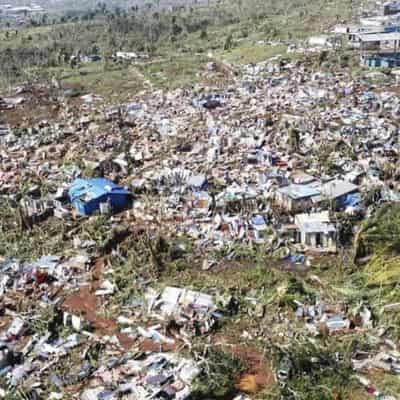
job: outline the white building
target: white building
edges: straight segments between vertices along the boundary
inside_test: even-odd
[[[298,241],[307,247],[307,249],[328,252],[336,252],[336,227],[331,223],[328,210],[323,212],[308,214],[299,214],[295,216],[295,224],[298,230]]]

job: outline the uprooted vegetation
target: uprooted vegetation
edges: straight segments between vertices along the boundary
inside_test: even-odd
[[[246,366],[242,360],[238,357],[236,355],[227,353],[219,349],[209,349],[208,353],[202,355],[208,358],[201,374],[194,383],[194,391],[193,396],[200,399],[210,397],[217,399],[229,397],[236,391],[235,386],[236,379],[245,371]]]
[[[286,381],[282,389],[282,394],[289,399],[320,400],[329,400],[333,398],[346,398],[352,394],[357,388],[357,382],[352,379],[353,372],[351,365],[351,358],[355,350],[368,349],[367,343],[359,343],[359,339],[352,338],[340,340],[334,338],[328,340],[322,345],[316,344],[309,340],[303,341],[294,341],[288,348],[277,351],[278,374],[284,375]]]
[[[400,206],[397,204],[388,204],[380,206],[374,216],[366,221],[361,227],[357,235],[355,242],[356,257],[364,257],[374,255],[385,254],[389,256],[395,256],[400,254]]]
[[[397,204],[388,204],[380,207],[374,216],[368,220],[362,225],[355,239],[355,248],[356,256],[363,258],[365,265],[361,269],[366,285],[373,290],[388,291],[395,290],[398,286],[400,282],[400,206]]]

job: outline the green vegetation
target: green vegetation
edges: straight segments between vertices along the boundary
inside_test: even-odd
[[[347,398],[352,395],[359,385],[351,379],[353,373],[351,366],[351,357],[354,351],[362,349],[368,350],[368,346],[352,338],[341,341],[334,339],[327,340],[324,346],[316,345],[312,341],[300,342],[295,342],[286,350],[280,353],[279,360],[279,365],[286,364],[291,367],[288,368],[290,379],[283,391],[284,396],[289,399],[314,400],[330,400],[333,398]]]
[[[194,384],[193,393],[194,398],[207,398],[220,399],[225,398],[235,392],[235,383],[237,378],[245,369],[245,365],[241,359],[234,355],[222,351],[214,348],[207,353],[207,366],[203,370],[202,374],[197,378]]]
[[[357,256],[362,257],[373,254],[382,253],[382,251],[390,255],[400,255],[400,205],[396,204],[387,204],[378,209],[373,218],[366,221],[362,226],[357,236],[355,244]]]
[[[262,43],[257,43],[253,44],[249,43],[244,45],[240,44],[235,48],[230,51],[225,51],[220,54],[222,59],[230,63],[235,64],[245,64],[261,62],[278,55],[286,55],[286,46],[282,45],[274,46],[267,45]]]
[[[180,54],[170,57],[166,57],[165,59],[155,60],[151,63],[140,65],[137,67],[142,73],[145,78],[158,88],[164,88],[168,90],[172,90],[183,87],[189,86],[198,80],[199,73],[205,66],[205,64],[210,60],[202,54],[190,56]]]
[[[113,103],[121,101],[125,101],[133,95],[143,90],[143,79],[136,69],[130,66],[122,67],[115,65],[105,71],[102,64],[98,63],[91,63],[79,69],[72,69],[65,67],[49,68],[46,72],[46,74],[42,74],[42,79],[48,79],[49,82],[52,77],[56,77],[62,87],[77,89],[81,94],[89,93],[93,93],[104,98]],[[37,74],[40,75],[39,69]]]
[[[120,50],[149,54],[153,62],[141,64],[140,71],[157,86],[171,88],[194,83],[198,78],[197,74],[208,55],[235,63],[257,62],[285,52],[284,40],[302,41],[312,33],[318,33],[334,22],[339,14],[342,20],[349,20],[358,3],[347,0],[328,1],[314,0],[306,2],[302,0],[271,1],[252,0],[246,1],[210,3],[207,7],[194,5],[172,10],[158,9],[154,6],[147,9],[129,9],[113,8],[101,3],[89,12],[81,15],[70,15],[37,21],[30,28],[22,29],[3,28],[0,32],[0,63],[2,67],[0,75],[0,87],[4,88],[13,83],[40,78],[44,76],[60,76],[66,87],[88,79],[87,90],[100,90],[105,85],[103,95],[128,90],[134,92],[141,89],[141,82],[135,76],[134,69],[121,65],[112,67],[110,72],[100,79],[101,66],[83,66],[81,71],[72,71],[71,55],[100,55],[105,65],[110,63],[112,54]],[[106,87],[109,80],[113,81],[113,88]],[[269,41],[282,42],[277,45],[269,45]]]

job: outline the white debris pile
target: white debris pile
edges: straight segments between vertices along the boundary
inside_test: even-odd
[[[187,333],[190,331],[192,335],[201,335],[211,331],[216,325],[222,315],[219,311],[211,295],[187,289],[183,289],[172,287],[166,287],[162,293],[150,289],[145,296],[148,302],[148,312],[154,317],[161,320],[174,320],[178,326],[182,326]]]

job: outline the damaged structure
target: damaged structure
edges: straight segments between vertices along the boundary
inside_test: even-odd
[[[78,179],[73,182],[72,183],[69,189],[69,196],[72,204],[78,213],[85,216],[90,215],[97,211],[106,212],[116,212],[121,211],[127,208],[132,200],[132,196],[130,192],[124,188],[115,184],[109,180],[102,178],[93,178],[89,179]]]
[[[325,212],[306,214],[297,214],[295,217],[295,224],[298,230],[298,234],[297,241],[301,243],[309,249],[314,250],[330,252],[336,253],[336,228],[331,222],[328,211],[323,211]]]

